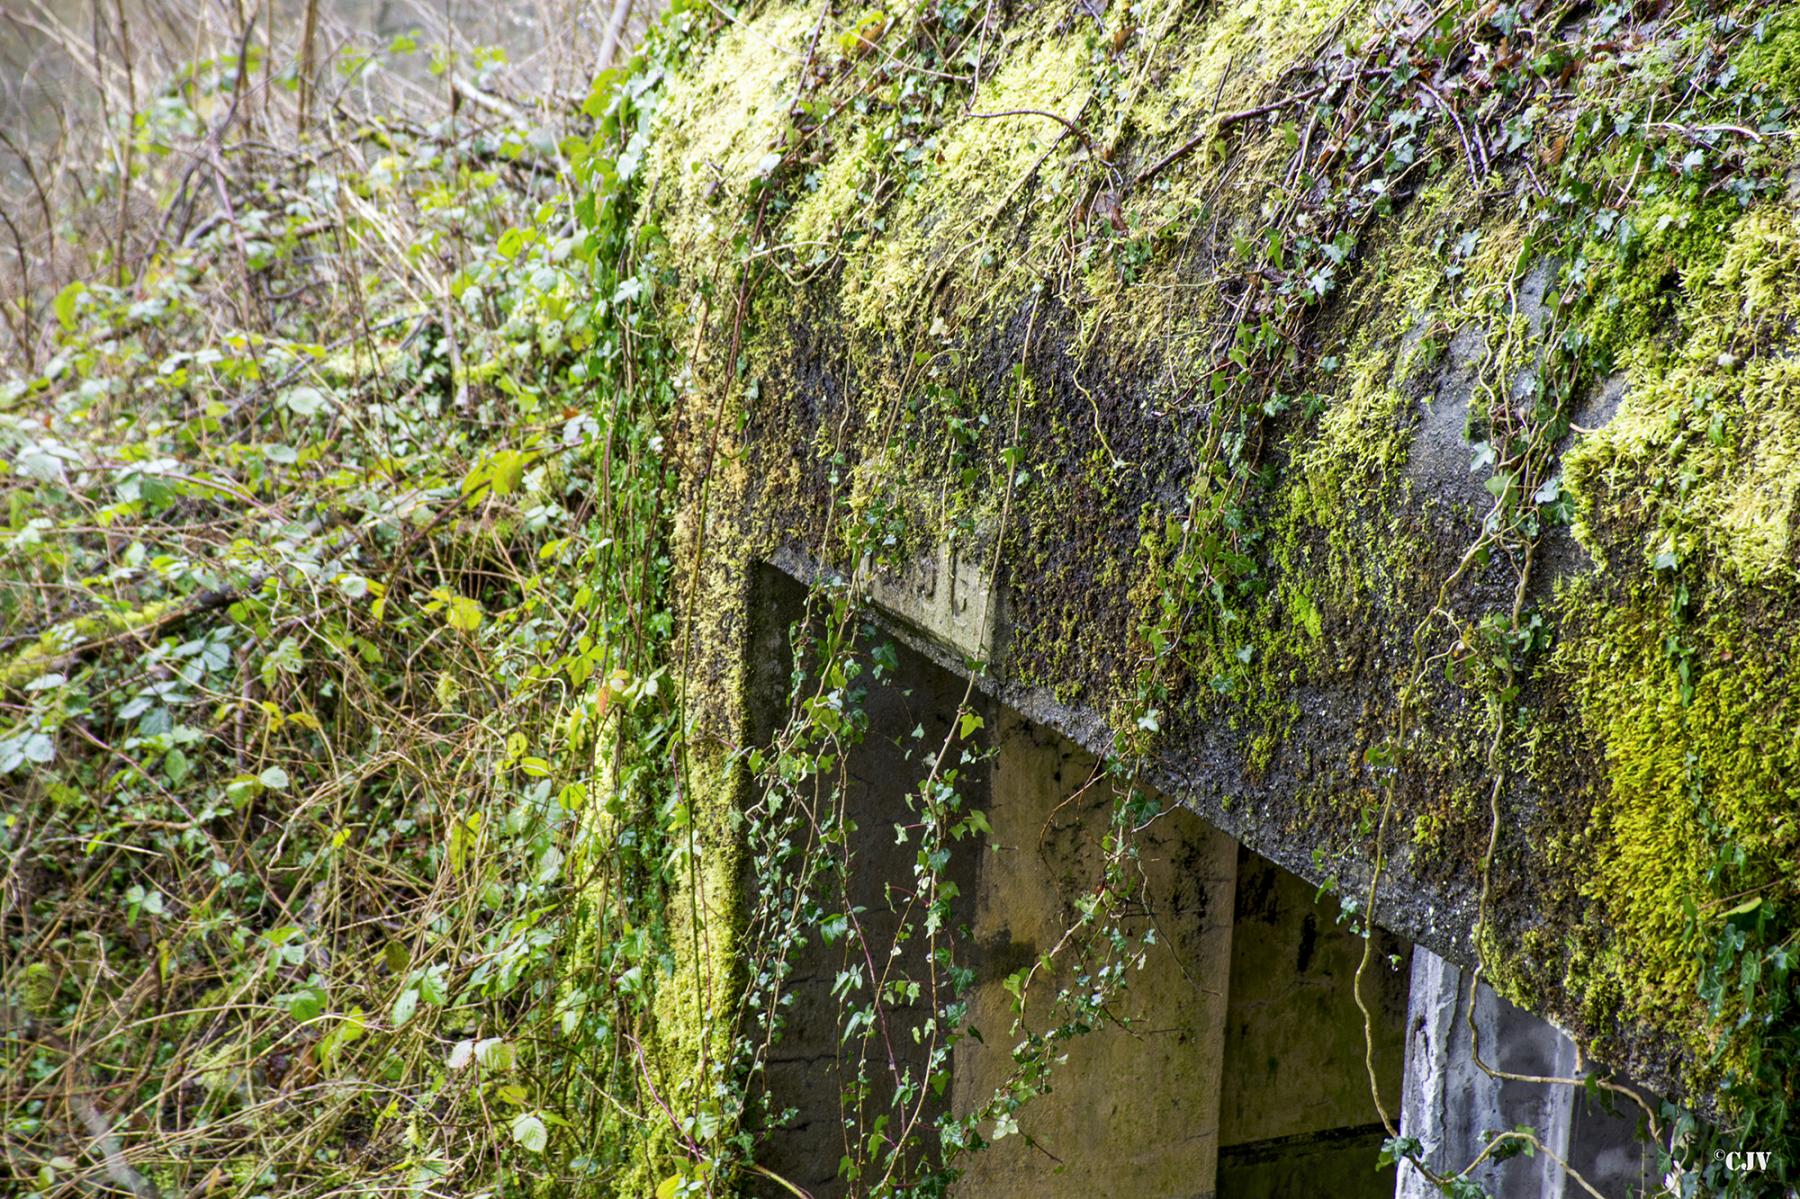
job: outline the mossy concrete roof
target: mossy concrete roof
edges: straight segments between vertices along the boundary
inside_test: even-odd
[[[1379,860],[1376,920],[1464,964],[1638,1077],[1709,1103],[1721,1035],[1698,990],[1714,937],[1775,911],[1762,936],[1791,938],[1800,852],[1800,685],[1786,658],[1799,625],[1800,193],[1784,122],[1799,80],[1792,9],[1762,7],[1736,24],[1605,12],[1563,18],[1518,5],[1516,28],[1473,16],[1444,33],[1424,7],[1231,0],[1216,4],[924,6],[854,12],[774,1],[714,22],[671,86],[645,167],[693,372],[676,439],[686,478],[682,530],[702,600],[691,617],[712,655],[718,737],[738,737],[749,578],[761,560],[801,572],[865,570],[899,596],[911,565],[949,553],[995,584],[1002,645],[982,676],[997,696],[1096,749],[1146,763],[1147,777],[1265,855],[1359,903]]]

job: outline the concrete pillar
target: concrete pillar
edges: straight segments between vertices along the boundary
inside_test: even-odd
[[[1571,1163],[1601,1194],[1621,1199],[1653,1182],[1654,1148],[1636,1138],[1635,1108],[1626,1100],[1620,1113],[1609,1113],[1578,1087],[1494,1077],[1475,1060],[1476,1036],[1481,1062],[1497,1073],[1552,1078],[1581,1078],[1584,1072],[1575,1045],[1552,1025],[1505,1001],[1484,984],[1471,985],[1468,973],[1422,948],[1414,948],[1401,1124],[1402,1134],[1421,1141],[1426,1162],[1440,1172],[1456,1172],[1478,1157],[1492,1133],[1527,1124],[1556,1156]],[[1484,1163],[1471,1176],[1495,1199],[1560,1199],[1587,1194],[1551,1157],[1540,1154]],[[1439,1192],[1415,1168],[1402,1166],[1397,1199],[1437,1199]]]
[[[1130,1029],[1111,1026],[1077,1037],[1054,1072],[1050,1092],[1029,1102],[1018,1115],[1019,1131],[962,1160],[968,1172],[954,1190],[961,1199],[1031,1196],[1035,1199],[1210,1199],[1215,1190],[1226,995],[1230,966],[1237,845],[1184,809],[1162,815],[1140,838],[1146,909],[1129,923],[1133,937],[1154,929],[1155,941],[1119,999],[1117,1014],[1131,1019]],[[981,980],[972,997],[970,1019],[984,1039],[960,1042],[953,1069],[953,1109],[965,1113],[986,1102],[1011,1069],[1013,1010],[1003,979],[1053,948],[1073,919],[1072,902],[1097,884],[1114,793],[1104,778],[1087,789],[1095,762],[1069,742],[1010,714],[1003,716],[989,814],[995,848],[980,860],[974,928]],[[1041,1031],[1051,1014],[1050,996],[1071,983],[1079,963],[1065,956],[1057,969],[1040,974],[1028,993],[1027,1021]]]
[[[1370,1092],[1363,1021],[1352,989],[1365,944],[1302,879],[1245,850],[1239,858],[1221,1117],[1220,1199],[1380,1199],[1394,1192],[1393,1172],[1376,1169],[1385,1130]],[[1363,993],[1374,1017],[1374,1066],[1387,1105],[1396,1105],[1402,1070],[1407,975],[1389,963],[1397,957],[1403,966],[1407,945],[1377,929],[1376,951],[1363,980]]]

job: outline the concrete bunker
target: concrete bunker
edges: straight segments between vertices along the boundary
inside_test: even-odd
[[[1498,1199],[1585,1194],[1560,1164],[1568,1162],[1607,1199],[1646,1192],[1656,1160],[1636,1121],[1568,1085],[1494,1078],[1479,1064],[1535,1079],[1580,1077],[1583,1066],[1566,1037],[1432,953],[1378,928],[1361,987],[1374,1032],[1367,1040],[1353,988],[1365,941],[1333,897],[1245,847],[1176,802],[1154,796],[1135,832],[1142,886],[1124,931],[1149,943],[1108,1021],[1067,1043],[1045,1089],[1019,1108],[1011,1128],[980,1122],[985,1149],[958,1157],[951,1195],[1264,1199],[1321,1195],[1420,1199],[1437,1191],[1418,1171],[1376,1166],[1387,1129],[1371,1095],[1370,1074],[1402,1135],[1419,1139],[1433,1168],[1456,1170],[1479,1156],[1493,1133],[1529,1123],[1554,1156],[1493,1154],[1472,1176]],[[918,978],[933,944],[915,937],[896,945],[918,848],[902,835],[914,796],[946,741],[959,745],[957,786],[966,805],[984,812],[988,831],[955,845],[940,877],[951,883],[956,967],[969,970],[964,1035],[934,1063],[931,997],[889,996],[875,1070],[844,1049],[856,1018],[844,939],[813,936],[790,956],[781,1036],[768,1049],[758,1085],[767,1117],[757,1162],[816,1199],[858,1192],[843,1171],[901,1091],[924,1137],[909,1164],[938,1157],[932,1119],[981,1110],[1011,1074],[1021,976],[1026,1031],[1045,1032],[1037,999],[1083,983],[1083,963],[1047,957],[1098,880],[1117,787],[1093,756],[1055,730],[1003,707],[912,645],[953,632],[901,609],[874,640],[894,645],[886,681],[866,692],[867,733],[842,763],[849,866],[838,881],[840,901],[858,910],[861,955],[890,955],[893,977]],[[764,567],[751,653],[753,724],[766,742],[784,705],[793,662],[787,632],[804,613],[805,590],[784,572]],[[958,737],[958,709],[980,716],[980,732]],[[791,1193],[765,1180],[756,1194]]]

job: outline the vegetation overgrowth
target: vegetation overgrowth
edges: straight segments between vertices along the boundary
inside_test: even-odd
[[[1736,739],[1781,670],[1711,671],[1746,595],[1785,594],[1781,513],[1717,480],[1733,429],[1786,419],[1784,379],[1736,375],[1788,335],[1795,299],[1769,280],[1786,253],[1796,21],[1787,6],[1450,2],[1437,5],[1236,5],[1186,53],[1184,7],[1006,11],[968,2],[854,11],[676,2],[578,102],[528,102],[497,54],[405,40],[298,70],[240,25],[163,79],[129,73],[95,175],[40,216],[51,242],[86,255],[56,279],[18,226],[0,431],[7,527],[0,548],[0,774],[6,781],[4,1145],[10,1174],[42,1194],[717,1193],[786,1184],[757,1163],[758,1137],[783,1115],[760,1084],[796,944],[842,944],[843,1175],[858,1194],[941,1194],[965,1152],[1015,1133],[1070,1038],[1100,1024],[1144,946],[1131,912],[1133,833],[1159,811],[1139,776],[1168,726],[1213,717],[1249,731],[1265,766],[1294,718],[1287,684],[1324,670],[1320,640],[1348,618],[1393,626],[1392,717],[1364,754],[1376,785],[1350,813],[1373,873],[1343,903],[1364,930],[1401,817],[1428,843],[1457,821],[1476,831],[1477,945],[1514,994],[1539,981],[1489,921],[1488,890],[1507,787],[1534,770],[1543,678],[1585,679],[1569,702],[1614,756],[1590,901],[1626,940],[1557,950],[1586,1002],[1676,1030],[1728,1136],[1791,1147],[1795,1033],[1791,798]],[[895,883],[896,939],[928,946],[917,973],[877,967],[849,902],[844,765],[893,659],[866,618],[868,575],[944,538],[1001,567],[1026,524],[1069,517],[1064,484],[1116,495],[1142,446],[1111,445],[1091,395],[1096,455],[1065,473],[1042,433],[1039,337],[1055,309],[1077,357],[1105,346],[1115,367],[1174,346],[1169,394],[1192,466],[1161,508],[1132,512],[1132,556],[1113,580],[1138,617],[1108,648],[1114,816],[1095,883],[1054,950],[1006,982],[1018,999],[1014,1079],[974,1112],[937,1111],[971,984],[949,913],[948,856],[984,832],[960,779],[984,753],[977,705],[965,699],[900,832],[920,845],[915,875]],[[813,522],[790,529],[829,569],[810,590],[786,707],[767,746],[741,738],[742,663],[718,663],[746,550],[739,501],[806,488]],[[1399,385],[1468,324],[1487,329],[1466,433],[1485,500],[1472,533],[1446,555],[1370,518],[1405,466]],[[763,384],[807,324],[841,322],[861,391],[805,439],[806,465],[749,479]],[[1679,1193],[1753,1195],[1783,1180],[1724,1171],[1704,1121],[1651,1106]],[[1579,408],[1623,362],[1670,381],[1661,402],[1563,457]],[[1546,603],[1533,573],[1540,542],[1572,522],[1592,553],[1623,565]],[[1461,810],[1416,812],[1403,781],[1437,754],[1474,767],[1481,786]],[[1400,354],[1356,324],[1388,304],[1437,313]],[[1070,650],[1026,632],[1016,659],[1054,684]],[[1176,296],[1158,318],[1114,333],[1147,282]],[[420,97],[368,85],[412,57],[426,63]],[[1484,1157],[1549,1150],[1533,1129],[1501,1130]],[[881,1048],[903,1030],[928,1047],[923,1078]],[[1480,1191],[1459,1162],[1432,1177],[1455,1196]],[[1383,267],[1380,295],[1350,290],[1365,257]],[[1176,288],[1202,243],[1212,285]],[[1423,1161],[1387,1111],[1390,1157]],[[1448,732],[1435,717],[1448,694],[1474,713]],[[1245,202],[1233,166],[1274,185]],[[968,329],[1009,328],[1003,354]],[[1245,44],[1267,63],[1232,79]],[[1700,334],[1671,345],[1671,311]],[[1471,608],[1464,583],[1499,579]]]
[[[631,256],[602,248],[576,214],[586,94],[535,96],[500,51],[413,34],[312,52],[254,12],[197,29],[208,52],[155,76],[121,9],[97,13],[93,61],[75,57],[76,81],[113,103],[94,130],[65,125],[65,155],[22,153],[21,193],[45,200],[8,213],[15,248],[0,422],[7,524],[0,568],[5,823],[3,1173],[20,1192],[247,1195],[514,1190],[544,1176],[548,1141],[607,1143],[600,1094],[634,1069],[583,1030],[634,1025],[631,973],[657,970],[655,879],[670,867],[625,838],[601,838],[602,813],[654,824],[667,787],[616,768],[619,739],[668,736],[662,531],[668,513],[654,390],[629,385],[628,345],[635,279]],[[578,906],[591,895],[612,897],[593,918],[610,985],[584,993],[559,985]],[[615,1166],[602,1152],[556,1159],[567,1175],[598,1177]]]

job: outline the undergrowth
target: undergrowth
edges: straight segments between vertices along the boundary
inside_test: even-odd
[[[633,329],[641,269],[623,213],[594,236],[593,197],[579,205],[569,156],[617,139],[617,128],[570,105],[531,102],[500,52],[405,37],[320,59],[317,84],[269,54],[253,21],[165,79],[134,78],[136,108],[102,128],[100,145],[126,144],[39,234],[88,249],[65,285],[45,281],[52,254],[34,253],[9,305],[8,377],[0,386],[1,775],[6,790],[0,1112],[7,1184],[31,1193],[173,1195],[514,1192],[552,1178],[607,1176],[616,1115],[597,1096],[636,1071],[616,1050],[640,1016],[631,976],[657,971],[661,859],[633,829],[660,827],[668,784],[651,767],[672,720],[659,670],[669,633],[661,539],[668,496],[655,410],[667,388],[635,386]],[[562,978],[578,916],[606,986],[570,989]],[[545,1149],[564,1128],[595,1149],[551,1159]]]

